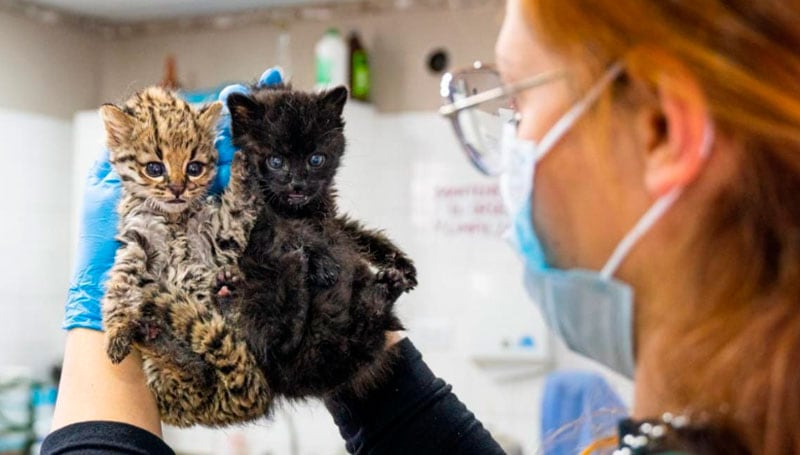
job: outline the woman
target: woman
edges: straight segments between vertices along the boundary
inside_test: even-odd
[[[597,441],[584,452],[615,445],[618,453],[800,453],[800,368],[800,206],[794,203],[800,185],[800,5],[782,1],[510,0],[497,47],[497,62],[506,90],[463,100],[458,91],[470,85],[469,74],[455,75],[449,84],[455,105],[444,110],[453,117],[472,160],[486,173],[500,173],[504,196],[514,218],[514,243],[527,262],[526,286],[553,328],[577,350],[635,378],[634,419],[620,423],[620,438]],[[408,340],[403,340],[403,360],[388,384],[361,401],[347,396],[329,404],[352,453],[494,453],[500,451],[486,431],[425,366]],[[135,359],[115,370],[102,359],[101,334],[75,329],[69,333],[64,378],[55,420],[56,429],[71,423],[104,419],[125,422],[158,435],[158,417]],[[506,123],[501,150],[482,146],[465,112],[492,102],[504,109],[509,92],[516,114],[499,109],[494,130]],[[50,436],[55,442],[87,430],[72,426]],[[78,354],[86,365],[77,372]]]
[[[557,286],[528,252],[528,283],[549,317],[576,348],[588,344],[569,330],[569,323],[593,311],[565,299],[548,308],[544,289],[576,298],[591,285],[602,283],[604,292],[590,291],[612,311],[626,314],[619,288],[605,280],[611,274],[632,289],[636,361],[633,416],[640,418],[681,415],[678,426],[691,422],[684,439],[702,438],[720,445],[735,438],[752,453],[800,453],[800,436],[795,427],[800,418],[800,298],[799,291],[800,208],[793,198],[800,186],[800,33],[796,27],[800,5],[784,2],[535,1],[508,6],[519,14],[509,14],[498,44],[498,61],[506,82],[512,83],[539,72],[557,69],[575,75],[577,87],[591,87],[593,80],[613,79],[591,112],[575,125],[537,165],[531,212],[548,267],[603,270],[599,277],[571,276]],[[515,100],[520,117],[518,137],[539,140],[566,101],[577,99],[567,83],[519,92]],[[613,366],[626,364],[595,345],[593,356]],[[516,222],[519,241],[530,252],[536,244]],[[604,339],[619,339],[624,327],[608,324]],[[730,453],[734,449],[717,447],[716,453]]]

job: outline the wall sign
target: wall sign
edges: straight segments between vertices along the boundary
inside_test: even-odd
[[[435,214],[435,231],[449,235],[458,235],[499,237],[507,230],[509,223],[499,191],[498,185],[494,182],[489,182],[482,184],[470,184],[438,186],[434,188]]]

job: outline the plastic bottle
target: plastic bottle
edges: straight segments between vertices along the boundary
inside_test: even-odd
[[[284,81],[289,82],[291,79],[293,68],[292,69],[291,49],[291,37],[287,27],[283,26],[280,34],[278,38],[277,49],[277,64],[283,71]]]
[[[352,31],[349,36],[348,40],[349,48],[350,75],[349,79],[351,88],[350,93],[352,98],[361,101],[368,101],[370,94],[370,71],[367,52],[362,44],[359,36],[356,31]]]
[[[323,36],[317,43],[315,47],[316,89],[325,89],[347,84],[348,69],[347,60],[347,47],[338,30],[333,28],[327,30]]]

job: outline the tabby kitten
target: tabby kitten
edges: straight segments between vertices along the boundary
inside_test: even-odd
[[[416,272],[411,260],[380,232],[364,229],[360,224],[337,213],[333,180],[345,148],[342,113],[348,92],[343,86],[321,94],[302,93],[280,86],[253,90],[251,95],[234,94],[228,99],[234,144],[244,152],[259,183],[265,204],[259,215],[240,263],[244,279],[237,291],[235,302],[239,326],[275,394],[287,397],[325,396],[342,390],[363,391],[379,379],[392,355],[385,348],[385,331],[403,329],[393,310],[396,298],[416,285]]]
[[[139,92],[120,107],[108,104],[99,109],[105,124],[110,160],[122,180],[123,193],[119,206],[118,249],[102,306],[108,354],[113,363],[120,363],[135,346],[141,351],[149,385],[156,396],[163,421],[180,426],[199,424],[216,426],[257,418],[268,412],[272,393],[245,342],[216,309],[215,293],[238,275],[236,265],[258,211],[258,189],[249,186],[245,159],[237,152],[231,167],[230,185],[220,198],[205,197],[216,173],[217,153],[213,144],[215,127],[222,105],[215,103],[197,111],[171,93],[153,86]]]

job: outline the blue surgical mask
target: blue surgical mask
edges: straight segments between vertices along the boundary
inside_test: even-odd
[[[680,194],[680,187],[659,198],[617,246],[601,271],[579,269],[561,270],[548,265],[546,255],[532,223],[533,186],[536,165],[595,101],[605,88],[621,71],[621,66],[615,64],[596,85],[545,134],[539,143],[517,138],[515,124],[509,123],[503,133],[501,144],[505,172],[500,179],[501,194],[512,218],[510,241],[525,263],[525,286],[530,296],[539,307],[548,326],[563,339],[570,349],[597,361],[626,376],[633,377],[634,367],[633,324],[633,291],[630,286],[611,277],[635,244],[673,204]],[[707,133],[705,148],[709,150],[711,138]]]

